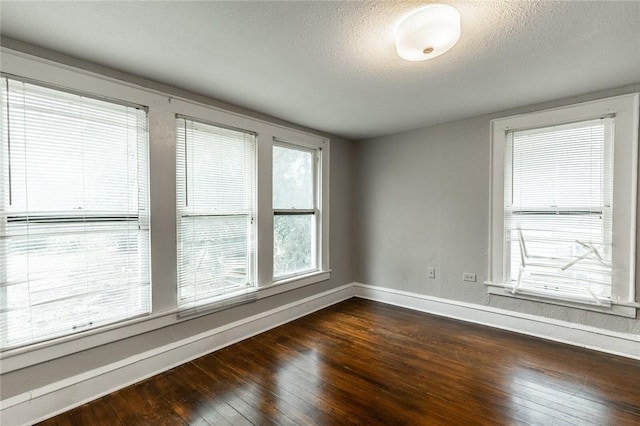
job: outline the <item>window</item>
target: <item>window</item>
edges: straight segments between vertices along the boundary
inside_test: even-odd
[[[177,169],[178,295],[178,308],[185,314],[194,313],[255,299],[255,224],[256,220],[255,201],[256,139],[254,133],[207,124],[179,116],[177,120]]]
[[[274,242],[274,260],[273,275],[276,280],[312,272],[318,270],[318,228],[319,224],[318,193],[318,150],[276,141],[273,147],[273,200],[274,222],[273,228]]]
[[[492,254],[490,285],[501,285],[507,294],[592,306],[597,310],[610,310],[613,304],[632,306],[634,301],[635,224],[638,118],[637,95],[631,95],[493,121]],[[635,315],[635,310],[616,309]]]
[[[328,280],[331,276],[329,259],[330,141],[323,137],[116,80],[8,50],[2,52],[2,72],[0,76],[0,359],[5,373],[166,326],[191,317]],[[313,208],[294,206],[307,217],[305,254],[291,274],[273,279],[274,224],[272,186],[274,145],[290,148],[308,158],[312,157]]]
[[[148,136],[146,111],[140,107],[109,102],[4,77],[0,81],[2,96],[2,125],[0,221],[0,327],[1,347],[8,349],[87,330],[149,313],[151,308],[149,262],[149,219],[147,197],[147,152]]]
[[[611,298],[612,205],[613,185],[612,177],[613,117],[602,117],[598,119],[534,129],[507,132],[505,180],[505,243],[510,261],[507,265],[506,282],[511,283],[513,292],[523,292],[598,304],[609,303]]]

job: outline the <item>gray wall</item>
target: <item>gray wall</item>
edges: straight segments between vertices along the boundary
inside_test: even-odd
[[[630,333],[640,333],[640,321],[566,308],[487,295],[482,281],[486,278],[489,211],[489,120],[498,117],[640,90],[640,84],[614,90],[430,127],[385,137],[354,143],[329,135],[331,139],[331,280],[260,300],[256,302],[184,322],[2,375],[1,395],[3,399],[198,333],[355,281],[482,305],[488,305]],[[5,38],[1,45],[183,97],[304,130],[309,130],[211,99],[128,75],[96,64],[92,64]],[[478,283],[462,282],[462,272],[478,273]],[[426,279],[428,265],[437,267],[437,280]]]
[[[355,277],[358,282],[475,304],[491,306],[628,333],[640,334],[640,321],[616,316],[487,294],[483,281],[487,279],[489,224],[490,182],[490,120],[515,114],[633,92],[640,91],[640,83],[621,88],[428,127],[356,143],[354,168],[356,195],[354,211],[355,267]],[[479,279],[476,283],[462,281],[462,272],[476,273]],[[428,266],[436,267],[436,280],[427,278]]]
[[[117,361],[206,331],[328,290],[353,281],[352,266],[351,218],[352,182],[351,164],[353,151],[351,142],[332,137],[331,144],[331,190],[330,199],[331,219],[330,236],[332,273],[331,280],[314,284],[295,290],[262,299],[256,302],[179,323],[174,325],[67,356],[1,375],[0,399],[4,399]]]
[[[243,114],[331,138],[330,179],[330,221],[331,279],[284,293],[262,299],[255,302],[175,324],[143,334],[134,336],[87,350],[0,375],[0,399],[4,399],[144,352],[265,311],[353,282],[352,209],[353,187],[352,175],[353,153],[353,142],[279,120],[195,94],[122,73],[118,71],[5,38],[0,43],[6,47],[105,75],[142,86]]]

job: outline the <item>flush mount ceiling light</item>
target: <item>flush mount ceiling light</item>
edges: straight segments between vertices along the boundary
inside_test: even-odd
[[[397,51],[400,57],[409,61],[420,61],[434,58],[444,53],[453,47],[460,37],[460,13],[451,6],[440,4],[432,4],[417,10],[401,21],[395,31]]]

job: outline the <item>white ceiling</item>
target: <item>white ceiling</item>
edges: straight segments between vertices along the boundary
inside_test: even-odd
[[[354,139],[370,137],[510,108],[640,82],[640,1],[620,2],[603,1],[541,2],[507,0],[499,1],[443,1],[456,7],[461,12],[462,34],[459,43],[446,54],[426,62],[407,62],[396,56],[392,32],[399,19],[425,2],[386,1],[210,2],[63,2],[0,2],[0,30],[3,35],[208,96],[312,128]]]

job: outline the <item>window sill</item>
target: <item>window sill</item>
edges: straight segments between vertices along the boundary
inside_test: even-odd
[[[327,270],[325,271],[316,271],[303,275],[283,279],[265,285],[261,285],[258,290],[258,299],[260,299],[278,294],[330,279],[331,274],[331,270]]]
[[[0,362],[2,366],[2,372],[5,373],[53,359],[137,335],[145,333],[184,321],[193,319],[193,316],[181,317],[178,308],[168,311],[156,313],[83,332],[50,340],[32,345],[21,347],[0,352]],[[331,274],[331,270],[319,271],[278,281],[259,288],[257,298],[259,299],[272,296],[329,279]]]
[[[0,352],[0,362],[3,374],[12,371],[89,349],[162,328],[176,323],[177,310],[168,311],[151,314],[87,331],[57,338],[34,344]]]
[[[525,294],[514,294],[507,290],[503,283],[485,282],[487,289],[487,293],[489,294],[525,300],[544,303],[561,306],[569,307],[584,310],[636,319],[638,306],[634,306],[635,304],[631,303],[627,305],[612,303],[611,307],[602,307],[595,305],[584,304],[561,300]]]

